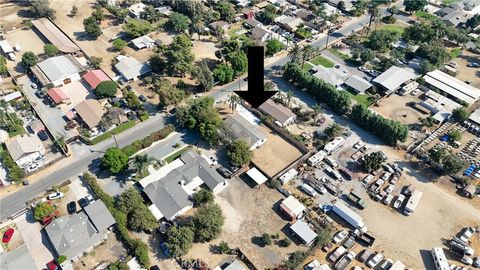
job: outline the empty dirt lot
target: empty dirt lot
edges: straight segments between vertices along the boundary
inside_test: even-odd
[[[407,103],[412,102],[418,102],[419,100],[417,97],[410,94],[403,96],[392,94],[392,95],[383,99],[379,107],[371,106],[370,108],[385,117],[389,119],[395,120],[407,125],[418,123],[419,117],[426,118],[428,115],[420,113],[420,112],[408,106]]]
[[[200,258],[206,261],[209,266],[214,266],[220,262],[218,255],[212,255],[210,251],[211,245],[217,245],[222,241],[227,242],[231,248],[239,247],[254,264],[259,269],[271,268],[280,264],[284,259],[287,254],[297,250],[306,250],[306,247],[297,245],[293,243],[287,248],[280,247],[274,243],[270,246],[262,247],[255,243],[255,239],[264,233],[279,234],[279,239],[283,239],[286,237],[283,232],[289,223],[281,217],[276,211],[277,203],[284,198],[280,193],[263,185],[258,188],[251,188],[249,183],[237,178],[233,178],[228,187],[217,196],[216,201],[222,208],[226,218],[221,236],[217,239],[211,242],[203,244],[195,244],[186,257],[189,258]]]
[[[267,176],[272,177],[297,159],[302,155],[300,151],[295,147],[286,141],[281,137],[270,129],[263,125],[259,125],[258,127],[260,131],[267,135],[267,141],[257,149],[253,151],[254,155],[252,159],[253,163],[267,174]]]

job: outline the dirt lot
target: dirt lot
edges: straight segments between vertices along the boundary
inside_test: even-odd
[[[124,249],[121,242],[116,239],[115,233],[109,233],[105,242],[96,247],[87,255],[82,257],[77,261],[73,264],[74,270],[87,269],[93,269],[99,264],[104,261],[113,262],[117,261],[121,255],[126,256]]]
[[[267,174],[267,176],[272,177],[297,159],[301,156],[301,152],[267,127],[260,124],[258,127],[260,131],[267,135],[267,141],[262,145],[258,149],[254,150],[254,155],[252,159],[256,166],[257,166]],[[269,159],[265,159],[266,156]]]
[[[22,20],[18,18],[20,13],[21,14],[25,14],[28,9],[28,4],[20,6],[20,5],[12,3],[4,3],[8,1],[2,1],[2,3],[0,6],[1,13],[0,20],[0,24],[4,30],[8,31],[12,29],[21,27],[22,25]]]
[[[409,125],[418,123],[419,116],[423,118],[429,116],[424,114],[406,105],[411,102],[418,102],[419,100],[417,97],[410,94],[403,96],[392,94],[392,95],[383,99],[379,107],[374,106],[370,107],[372,109],[387,118],[401,122],[402,124]]]
[[[7,60],[7,65],[10,69],[12,71],[12,75],[15,76],[23,72],[23,68],[20,68],[19,64],[20,64],[22,56],[24,52],[29,51],[33,52],[36,54],[40,54],[44,53],[44,43],[41,38],[30,29],[26,28],[19,28],[14,30],[13,30],[6,33],[5,36],[11,46],[15,46],[15,44],[19,44],[21,48],[21,52],[15,52],[16,57],[16,61]]]
[[[256,237],[260,236],[264,233],[268,233],[272,234],[279,233],[279,239],[283,239],[286,237],[284,233],[288,227],[288,222],[280,217],[277,211],[277,203],[284,198],[280,193],[263,185],[258,188],[250,188],[250,182],[236,178],[231,181],[229,186],[217,196],[216,201],[222,208],[226,219],[221,236],[217,239],[211,242],[203,244],[195,244],[186,257],[191,258],[201,258],[207,262],[209,266],[214,266],[221,262],[223,258],[211,254],[210,249],[211,245],[215,245],[223,241],[227,242],[231,248],[239,247],[254,264],[259,269],[264,269],[273,267],[281,263],[287,254],[297,250],[306,250],[306,247],[293,244],[287,248],[281,248],[275,243],[270,246],[262,247],[257,244]]]
[[[480,88],[480,70],[477,68],[467,67],[467,63],[474,62],[480,63],[479,61],[480,55],[476,54],[463,50],[461,55],[452,60],[458,64],[457,68],[458,74],[456,78],[462,81],[471,81],[473,86]]]
[[[214,53],[218,49],[215,42],[199,40],[193,40],[193,49],[192,49],[195,55],[195,60],[206,59],[210,59],[217,60],[217,58]]]

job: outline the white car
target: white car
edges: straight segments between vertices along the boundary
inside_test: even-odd
[[[318,192],[323,195],[324,194],[326,194],[328,192],[326,188],[323,186],[319,186],[317,189]]]
[[[48,199],[50,200],[59,199],[64,197],[64,194],[61,192],[55,192],[57,193],[52,193],[47,196]]]
[[[362,179],[362,185],[363,183],[366,187],[374,177],[374,176],[370,174],[368,175]]]
[[[473,261],[473,259],[467,256],[464,256],[460,261],[465,264],[468,265],[472,265]]]
[[[389,184],[385,190],[386,193],[389,194],[393,192],[395,188],[395,185],[391,184]]]
[[[320,266],[321,265],[319,261],[318,260],[314,260],[312,261],[306,265],[305,264],[304,270],[309,270],[318,269]]]
[[[39,88],[38,87],[36,83],[31,83],[30,87],[31,85],[31,88],[35,89]]]
[[[94,199],[92,195],[90,194],[89,194],[84,198],[90,203],[94,202]]]
[[[358,140],[358,142],[354,144],[353,148],[355,149],[359,149],[365,145],[365,144],[364,142],[360,140],[359,142]]]
[[[211,159],[212,165],[216,166],[214,165],[218,165],[218,161],[212,156],[209,156],[210,161]]]
[[[460,241],[461,240],[466,243],[468,243],[470,239],[475,231],[475,229],[471,227],[466,227],[464,231],[460,237]]]
[[[389,205],[393,199],[393,195],[391,194],[387,194],[384,199],[383,202],[385,205]]]
[[[348,235],[348,231],[347,230],[343,230],[339,232],[334,236],[333,241],[333,243],[337,244],[344,240]]]
[[[405,196],[403,194],[399,194],[393,205],[393,206],[395,209],[399,209],[403,203],[405,199]]]
[[[370,268],[374,268],[377,265],[383,260],[384,256],[382,253],[377,253],[367,262],[367,266]]]

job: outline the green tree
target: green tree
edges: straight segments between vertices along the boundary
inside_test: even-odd
[[[100,164],[103,169],[108,169],[110,173],[115,174],[116,174],[127,169],[128,165],[128,156],[119,149],[120,148],[114,147],[110,147],[112,148],[108,148],[102,159]]]
[[[318,233],[317,236],[316,242],[316,246],[318,246],[322,247],[326,245],[331,241],[333,232],[332,228],[329,226],[325,227],[322,227]]]
[[[167,235],[167,239],[166,243],[172,257],[179,257],[185,255],[191,249],[194,238],[194,233],[190,226],[186,226],[178,227],[174,226],[168,231]]]
[[[305,252],[301,251],[296,251],[292,253],[291,253],[288,259],[284,261],[284,265],[289,269],[297,269],[298,266],[303,263],[303,262],[307,257],[309,255]]]
[[[273,24],[274,21],[277,16],[276,11],[276,7],[270,4],[270,5],[267,6],[256,16],[258,20],[265,24]]]
[[[6,60],[4,56],[0,55],[0,75],[7,75],[8,73],[8,69],[6,65]]]
[[[192,199],[193,202],[196,207],[210,203],[212,203],[213,202],[215,197],[211,191],[205,189],[201,189],[201,190],[193,194]]]
[[[271,56],[281,51],[284,47],[284,45],[278,40],[276,39],[272,39],[268,41],[266,45],[266,54],[269,56]]]
[[[214,5],[214,9],[219,12],[220,16],[221,19],[231,23],[232,22],[235,20],[236,12],[235,7],[232,3],[225,1],[218,1],[216,5]]]
[[[223,84],[227,83],[233,80],[233,70],[230,65],[222,63],[217,65],[216,65],[213,71],[213,76],[215,80]]]
[[[83,20],[84,30],[88,35],[94,37],[94,38],[98,38],[101,34],[102,36],[102,31],[95,17],[91,16],[89,17],[88,17]]]
[[[302,57],[302,48],[297,43],[293,43],[295,44],[289,49],[288,54],[288,55],[290,59],[293,63],[299,63],[299,62]]]
[[[134,211],[131,212],[128,219],[128,223],[127,223],[129,228],[134,231],[141,231],[145,230],[150,231],[154,229],[158,226],[158,223],[156,219],[151,212],[147,207],[143,205],[145,207],[140,207]]]
[[[142,105],[136,94],[132,91],[127,91],[124,95],[124,97],[126,101],[129,108],[133,110],[137,110],[143,107],[142,106]]]
[[[169,30],[179,33],[186,33],[190,26],[191,21],[188,17],[180,13],[174,12],[169,16],[169,18],[165,25]]]
[[[268,246],[272,244],[272,240],[270,234],[266,233],[263,233],[261,237],[261,239],[263,243],[263,245]]]
[[[161,19],[162,15],[158,10],[156,10],[154,6],[148,5],[147,5],[144,10],[140,15],[140,18],[145,20],[151,23],[155,23],[159,21]]]
[[[153,91],[159,95],[159,106],[164,107],[172,105],[176,105],[187,96],[184,90],[178,88],[171,84],[171,82],[166,79],[155,80]]]
[[[114,81],[108,80],[109,81],[104,81],[98,84],[96,88],[95,89],[95,93],[98,98],[106,98],[115,97],[118,87],[118,83]]]
[[[427,1],[428,0],[404,0],[405,10],[405,11],[409,12],[420,11],[418,10],[423,10],[426,5],[428,4]]]
[[[33,213],[35,220],[40,221],[44,218],[52,214],[55,210],[55,208],[51,203],[47,202],[44,202],[39,204],[33,209]]]
[[[239,51],[232,53],[227,56],[227,60],[231,65],[232,68],[234,72],[234,77],[238,76],[246,72],[247,70],[248,60],[246,54],[242,51]]]
[[[364,156],[363,163],[364,164],[362,164],[366,172],[370,173],[380,168],[382,164],[385,160],[381,152],[374,152]]]
[[[360,53],[360,59],[361,59],[363,63],[365,63],[374,59],[375,57],[375,52],[373,50],[369,49],[362,49]]]
[[[470,114],[465,107],[461,107],[453,110],[452,113],[451,117],[452,117],[454,121],[461,123],[462,123],[469,118]]]
[[[379,29],[381,30],[376,30],[371,33],[366,44],[367,47],[373,50],[378,51],[382,51],[382,52],[386,51],[390,48],[391,44],[399,39],[398,35],[388,30],[384,29]]]
[[[226,254],[230,253],[231,249],[228,244],[227,242],[223,241],[221,241],[218,246],[217,251],[218,249],[218,253],[222,254]]]
[[[216,238],[220,235],[225,218],[223,214],[222,210],[219,205],[214,203],[210,203],[202,206],[198,208],[197,212],[193,215],[193,222],[195,230],[195,237],[197,241],[202,242],[207,242]]]
[[[213,74],[209,67],[208,68],[208,64],[206,60],[202,60],[194,70],[192,75],[196,80],[199,85],[200,90],[204,91],[208,91],[209,90],[213,87],[214,81]]]
[[[242,166],[247,164],[250,163],[251,157],[252,159],[253,154],[248,143],[246,141],[242,140],[237,140],[229,144],[227,152],[227,155],[232,162],[233,164]]]
[[[47,0],[29,0],[31,7],[30,6],[30,11],[38,18],[43,17],[47,17],[53,19],[55,19],[55,10],[51,9],[49,5],[49,1]]]
[[[325,128],[325,129],[323,132],[327,138],[327,140],[330,140],[341,135],[343,131],[343,128],[339,125],[335,123],[334,123]]]
[[[458,130],[451,130],[448,134],[451,140],[456,141],[460,141],[462,137],[462,132],[461,132]]]
[[[96,7],[92,13],[92,18],[93,16],[96,20],[96,21],[100,23],[105,17],[103,10],[101,7],[97,7],[97,9]]]
[[[59,52],[58,48],[55,45],[51,44],[45,44],[44,47],[44,51],[46,55],[47,53],[47,56],[51,57],[57,55]]]
[[[108,265],[107,270],[128,270],[130,269],[128,265],[124,262],[117,261],[117,262],[112,263]]]
[[[22,56],[22,62],[21,62],[23,67],[28,70],[29,68],[34,66],[36,65],[38,61],[38,57],[33,52],[29,51],[26,51]]]
[[[193,44],[189,38],[184,33],[179,35],[175,36],[172,43],[168,45],[165,55],[168,64],[167,69],[170,74],[180,74],[181,77],[184,77],[186,73],[192,71],[192,66],[194,59],[194,55],[192,51]]]
[[[88,61],[88,63],[92,68],[96,69],[100,68],[101,63],[102,65],[103,60],[102,58],[94,56],[91,56]]]
[[[289,247],[291,245],[292,241],[288,238],[283,238],[285,239],[280,240],[278,244],[279,244],[280,247]]]
[[[127,42],[119,38],[115,39],[112,43],[113,47],[118,51],[120,51],[126,47],[127,46]]]
[[[144,35],[152,31],[153,27],[148,21],[140,19],[130,19],[132,20],[128,20],[128,22],[122,26],[123,31],[124,31],[131,36],[135,38],[135,37],[139,37]]]
[[[467,165],[467,163],[458,156],[454,154],[450,154],[450,155],[443,159],[443,169],[446,174],[455,174],[463,170]]]
[[[445,158],[449,155],[449,153],[447,149],[443,147],[436,147],[435,148],[431,148],[428,152],[430,159],[439,164],[441,164]]]

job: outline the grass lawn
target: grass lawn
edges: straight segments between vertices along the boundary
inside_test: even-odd
[[[452,59],[456,58],[461,54],[462,50],[461,48],[455,48],[450,51],[450,55]]]
[[[387,30],[393,33],[395,33],[399,35],[402,35],[405,30],[404,27],[397,25],[384,25],[382,28]]]
[[[447,6],[452,4],[458,2],[458,0],[444,0],[442,1],[444,5],[448,5]]]
[[[362,104],[367,107],[371,105],[373,102],[368,99],[369,97],[369,95],[367,94],[356,94],[352,92],[348,91],[346,91],[351,98],[360,104]]]
[[[415,16],[419,18],[423,18],[427,20],[435,20],[437,17],[434,15],[424,11],[417,11],[416,13],[415,11]],[[448,0],[444,0],[446,1]]]
[[[336,48],[328,48],[328,52],[329,51],[333,54],[334,54],[344,60],[348,60],[349,58],[350,57],[346,54],[340,51]]]
[[[315,65],[321,65],[327,68],[331,68],[334,67],[334,63],[320,55],[318,55],[318,56],[310,60],[309,62]]]
[[[311,63],[306,62],[303,67],[302,69],[306,71],[309,71],[312,67],[313,69],[313,65],[309,64]]]
[[[175,152],[169,156],[164,159],[166,161],[164,162],[170,163],[181,156],[184,152],[188,151],[191,147],[189,146],[187,146]]]

